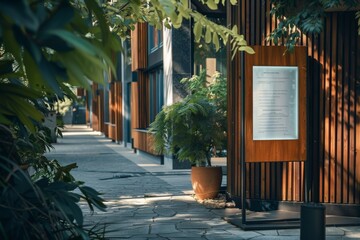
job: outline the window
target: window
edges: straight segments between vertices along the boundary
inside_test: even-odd
[[[149,117],[150,123],[154,121],[156,116],[161,110],[163,105],[164,100],[164,96],[163,75],[163,69],[159,68],[149,73],[149,92],[150,90],[149,97],[149,111],[150,115]]]
[[[226,48],[220,40],[220,48],[218,52],[213,44],[207,44],[203,38],[199,43],[194,42],[194,74],[199,74],[201,70],[205,69],[209,80],[211,77],[215,72],[215,71],[219,72],[225,76],[226,76],[226,69],[227,71],[226,62]],[[213,18],[209,17],[209,19],[217,23],[225,26],[226,21],[225,18]]]
[[[162,47],[163,42],[162,38],[163,40],[162,34],[162,30],[158,30],[154,27],[149,25],[148,30],[148,40],[149,50],[149,54],[155,52],[158,48]]]

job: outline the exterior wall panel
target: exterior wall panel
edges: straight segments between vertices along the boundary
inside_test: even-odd
[[[308,82],[310,91],[309,95],[311,108],[309,113],[311,118],[309,125],[311,132],[311,150],[314,161],[314,170],[319,169],[313,175],[315,181],[319,183],[319,189],[314,189],[312,196],[325,203],[347,204],[360,203],[360,158],[358,153],[360,149],[360,81],[360,39],[357,33],[357,25],[354,12],[328,12],[326,18],[324,32],[319,36],[303,36],[300,44],[308,47]],[[247,179],[246,194],[248,198],[253,199],[287,201],[304,201],[304,163],[298,162],[290,163],[255,163],[247,164],[246,169]],[[240,133],[241,106],[240,83],[244,64],[242,55],[238,53],[234,60],[229,63],[228,105],[229,137],[228,160],[228,191],[233,196],[241,197],[240,178]],[[265,41],[265,37],[273,30],[276,25],[273,17],[269,15],[270,0],[244,0],[238,2],[238,6],[228,7],[228,23],[237,24],[247,40],[249,45],[273,45]]]
[[[131,32],[131,49],[132,67],[132,71],[136,71],[140,69],[144,69],[147,68],[147,25],[144,23],[138,23],[135,25],[135,29]]]

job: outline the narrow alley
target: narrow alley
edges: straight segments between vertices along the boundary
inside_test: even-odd
[[[299,239],[300,229],[256,231],[244,231],[239,228],[228,223],[225,218],[240,216],[241,211],[236,208],[225,208],[219,209],[207,208],[196,202],[192,196],[192,192],[190,180],[190,170],[170,170],[143,155],[136,154],[131,150],[112,142],[100,134],[82,126],[72,127],[68,126],[63,133],[64,137],[58,139],[58,143],[54,144],[55,149],[46,155],[51,159],[58,159],[63,165],[76,162],[79,167],[72,172],[76,179],[84,182],[102,193],[108,207],[106,212],[95,211],[92,215],[84,202],[81,204],[85,214],[85,224],[94,225],[101,229],[105,227],[106,239],[129,239],[133,240],[158,239],[206,239],[210,240],[214,239],[280,239]],[[327,228],[327,239],[360,239],[360,227],[347,227],[337,228]]]

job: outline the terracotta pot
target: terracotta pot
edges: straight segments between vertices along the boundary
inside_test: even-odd
[[[192,167],[191,172],[191,176],[192,186],[196,196],[199,200],[216,198],[219,192],[221,186],[222,178],[222,169],[219,165],[218,167]]]

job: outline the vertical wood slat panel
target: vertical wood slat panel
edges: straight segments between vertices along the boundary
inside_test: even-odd
[[[85,105],[86,109],[85,114],[85,120],[87,125],[89,125],[90,121],[91,123],[90,116],[90,105],[89,107],[90,103],[89,105],[90,98],[89,100],[90,96],[89,98],[90,93],[87,91],[85,91],[85,100],[86,104]]]
[[[343,65],[343,82],[344,80],[343,87],[344,85],[342,99],[343,103],[343,107],[342,112],[343,110],[343,137],[344,141],[343,146],[343,153],[342,182],[343,188],[341,189],[342,193],[342,200],[345,204],[349,202],[349,174],[345,174],[350,171],[349,166],[349,128],[350,130],[349,121],[349,98],[350,94],[349,89],[349,58],[344,54],[349,51],[349,39],[344,38],[342,42],[342,51],[343,55],[341,60]],[[345,36],[349,36],[348,28],[342,29],[345,32],[341,33]],[[343,26],[346,21],[346,18],[342,18],[341,26]]]
[[[99,131],[101,132],[105,132],[105,128],[104,113],[104,91],[100,90],[102,91],[98,91],[98,107],[99,113],[98,117],[99,121]]]
[[[330,21],[331,20],[327,19],[326,23],[324,43],[325,47],[324,63],[325,83],[325,95],[324,104],[325,102],[324,109],[325,109],[324,118],[325,125],[324,130],[324,167],[323,176],[324,186],[323,191],[324,197],[323,202],[329,202],[329,186],[330,176],[329,172],[330,166],[330,160],[331,156],[329,151],[331,138],[330,133],[330,121],[331,117],[330,115],[331,111],[330,109],[331,87],[331,78],[329,69],[330,63],[330,59],[329,54],[331,49],[328,43],[327,39],[331,39],[330,31],[331,27]]]
[[[144,73],[146,72],[140,71],[137,72],[138,78],[138,83],[137,87],[138,95],[138,109],[136,110],[138,117],[138,124],[137,128],[141,128],[144,129],[148,127],[149,123],[149,92],[148,75]]]
[[[131,44],[132,52],[131,50],[132,66],[131,64],[132,71],[136,71],[140,69],[145,69],[147,66],[147,25],[144,23],[137,23],[136,25],[135,23],[135,28],[131,33]]]
[[[289,164],[287,163],[283,163],[281,164],[282,166],[282,195],[281,194],[282,198],[280,199],[284,200],[288,200],[288,192],[285,190],[288,189],[288,178],[287,176],[288,170],[287,168]]]
[[[330,86],[331,84],[330,91],[330,112],[331,110],[330,119],[330,150],[329,148],[330,156],[330,162],[329,173],[330,177],[329,188],[329,202],[333,203],[335,202],[336,186],[336,161],[335,163],[336,155],[336,139],[337,135],[336,131],[337,109],[336,105],[337,103],[337,86],[336,63],[336,39],[337,41],[336,34],[336,28],[332,27],[331,32],[331,38],[330,52],[329,50],[330,56]],[[332,26],[336,23],[336,15],[332,15],[331,22]]]
[[[335,202],[340,202],[341,204],[342,198],[342,166],[343,158],[342,154],[343,148],[343,134],[342,127],[343,119],[342,108],[343,110],[342,101],[342,92],[343,88],[342,79],[342,70],[341,63],[342,53],[341,48],[342,42],[342,38],[340,34],[342,34],[341,28],[339,28],[338,32],[334,34],[336,34],[336,45],[335,49],[336,49],[335,55],[337,56],[335,65],[336,65],[335,69],[336,75],[336,121],[335,125],[336,129],[336,139],[334,139],[336,147],[336,155],[335,159],[338,159],[335,166],[335,172],[334,174],[336,179],[334,188],[336,192],[335,195]],[[340,22],[340,18],[337,18],[337,24],[339,20]]]
[[[246,181],[246,188],[248,193],[247,196],[249,198],[254,198],[255,188],[255,183],[251,181]],[[254,172],[255,168],[250,166],[252,164],[246,164],[246,167],[247,179],[251,179],[254,174]]]
[[[99,111],[98,106],[99,108],[98,99],[98,84],[94,83],[93,82],[92,89],[92,123],[92,127],[94,131],[98,131],[100,130],[99,125]]]
[[[326,99],[326,74],[324,70],[325,62],[325,39],[324,34],[320,34],[318,44],[317,44],[319,51],[319,59],[315,59],[319,62],[320,74],[319,72],[320,90],[319,98],[320,100],[320,114],[319,119],[325,119],[325,114],[324,109],[326,109],[324,99]],[[324,177],[323,179],[324,173],[324,160],[326,156],[324,147],[325,145],[324,139],[325,139],[325,120],[320,121],[319,128],[320,126],[320,136],[319,143],[320,147],[319,152],[319,164],[318,162],[319,170],[319,201],[324,203]]]
[[[139,96],[138,83],[136,82],[132,82],[131,85],[131,97],[130,101],[131,107],[130,105],[131,113],[131,133],[134,141],[138,140],[137,139],[137,132],[133,129],[139,128],[139,115],[137,114],[139,110]]]
[[[115,108],[115,133],[115,141],[123,141],[123,121],[122,106],[123,100],[122,83],[118,81],[114,83],[115,95],[115,103],[116,101]]]
[[[260,167],[260,176],[261,180],[260,185],[260,193],[259,195],[261,199],[266,199],[266,164],[261,164]]]
[[[348,180],[349,190],[348,196],[349,198],[349,203],[351,204],[355,203],[355,193],[354,195],[355,189],[355,157],[356,159],[355,150],[356,146],[355,145],[356,132],[355,130],[356,122],[356,118],[354,113],[356,112],[356,107],[355,109],[356,103],[355,91],[356,83],[355,77],[356,67],[356,62],[352,60],[356,58],[355,51],[350,51],[355,49],[356,42],[356,38],[351,38],[349,37],[345,46],[348,47],[346,51],[351,53],[345,58],[348,62],[348,86],[349,84],[348,91],[348,106],[349,130],[349,170],[350,172]],[[350,36],[350,32],[345,34]],[[351,30],[354,27],[350,27]]]
[[[240,161],[240,120],[240,116],[237,111],[236,113],[228,115],[228,143],[229,143],[228,147],[227,164],[229,171],[228,170],[227,189],[232,195],[240,197],[241,196],[240,179],[241,176],[240,171],[241,166]],[[227,89],[228,95],[228,107],[231,109],[236,109],[240,111],[240,102],[241,96],[238,95],[240,88],[240,77],[241,75],[240,70],[237,66],[241,65],[240,60],[240,56],[238,53],[232,61],[230,59],[230,53],[228,56],[228,79],[233,79],[232,81],[228,81]],[[241,21],[238,17],[241,11],[241,16],[243,16],[246,10],[245,5],[244,1],[232,8],[228,3],[227,7],[228,7],[227,21],[237,24],[239,27],[239,31],[243,32],[245,28],[245,21]],[[228,52],[231,48],[228,44]]]
[[[348,141],[347,134],[347,117],[345,114],[347,106],[345,100],[345,93],[347,89],[347,84],[344,75],[346,71],[346,63],[344,59],[346,54],[344,51],[344,16],[340,14],[338,25],[339,25],[338,40],[338,66],[337,70],[339,91],[338,92],[338,113],[337,115],[339,119],[338,123],[337,150],[337,160],[341,159],[338,165],[337,172],[338,180],[336,183],[336,201],[341,203],[348,202],[347,195],[348,191],[348,186],[347,181],[345,175],[347,175],[344,171],[348,172],[347,163],[347,145]]]
[[[266,163],[265,166],[266,167],[265,172],[266,175],[265,180],[266,178],[265,183],[265,199],[271,199],[271,188],[272,190],[270,183],[271,185],[271,176],[270,178],[271,170],[271,163]]]
[[[356,55],[354,59],[356,63],[355,78],[355,98],[356,106],[355,115],[356,119],[355,134],[355,141],[356,145],[355,152],[355,165],[356,170],[355,185],[355,202],[356,204],[360,204],[360,136],[360,83],[360,38],[358,37],[357,36],[356,46],[355,44]]]
[[[320,191],[320,200],[324,202],[345,203],[360,203],[360,163],[359,158],[360,140],[356,140],[360,133],[359,119],[360,115],[359,87],[356,82],[359,77],[359,38],[356,34],[356,23],[353,13],[345,12],[327,13],[325,32],[317,38],[303,38],[302,43],[309,46],[309,57],[315,59],[314,63],[320,66],[313,66],[310,75],[316,80],[321,82],[321,90],[317,97],[321,99],[320,112],[320,147],[318,151]],[[291,199],[303,199],[303,185],[299,185],[297,179],[302,183],[304,169],[301,163],[291,168],[287,162],[283,164],[275,164],[276,168],[270,167],[270,175],[266,165],[256,164],[249,164],[247,181],[252,182],[246,186],[252,199],[261,196],[272,199],[274,195],[281,194],[275,198],[280,200]],[[238,2],[242,9],[239,16],[233,18],[233,22],[238,22],[249,44],[261,44],[268,45],[272,43],[264,43],[263,32],[269,33],[276,25],[267,11],[258,11],[259,5],[270,7],[270,1],[254,1],[245,0]],[[266,184],[270,178],[272,190],[274,178],[282,188],[277,194],[269,193],[269,186],[258,188],[265,179]],[[237,177],[237,189],[234,189],[233,193],[239,194],[240,182]],[[234,169],[233,176],[240,173],[240,169]],[[290,186],[294,191],[285,192]],[[232,97],[240,97],[234,93]],[[240,108],[232,108],[238,112]],[[253,24],[250,19],[256,19]],[[235,148],[241,145],[234,144]],[[236,155],[232,156],[236,158],[241,154]]]

